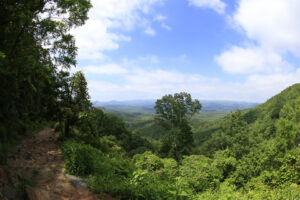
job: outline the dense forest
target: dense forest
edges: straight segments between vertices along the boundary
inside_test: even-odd
[[[163,129],[155,123],[154,117],[155,113],[154,104],[155,106],[155,100],[134,100],[130,101],[119,101],[101,102],[97,101],[93,102],[93,106],[98,107],[104,107],[104,112],[109,113],[115,114],[123,119],[128,129],[141,135],[145,137],[150,140],[161,140],[164,136],[164,129]],[[229,113],[238,109],[243,110],[255,107],[260,104],[256,103],[243,102],[229,101],[223,101],[201,100],[201,106],[202,104],[201,112],[195,114],[190,121],[191,126],[194,134],[195,143],[201,143],[201,141],[205,140],[204,134],[202,132],[207,130],[203,127],[210,127],[214,122],[214,121],[223,117]],[[209,129],[210,132],[214,129]]]
[[[71,75],[67,70],[76,65],[76,48],[74,38],[70,33],[71,29],[84,24],[91,4],[88,0],[0,0],[0,77],[1,81],[0,114],[0,161],[5,162],[7,152],[21,139],[31,134],[44,123],[50,123],[60,134],[66,172],[75,175],[85,177],[92,191],[101,195],[109,194],[120,199],[283,199],[300,199],[300,84],[293,85],[263,104],[247,110],[231,112],[222,118],[197,126],[197,135],[191,125],[193,116],[201,110],[201,103],[186,92],[166,95],[156,101],[154,118],[157,134],[161,134],[158,140],[149,140],[140,133],[129,130],[122,118],[92,106],[85,77],[81,70]]]

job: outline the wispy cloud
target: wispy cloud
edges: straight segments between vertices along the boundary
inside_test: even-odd
[[[161,27],[169,31],[173,30],[171,29],[173,28],[168,25],[164,23],[163,24],[162,22]]]
[[[153,36],[158,33],[154,28],[155,23],[168,30],[172,29],[168,24],[168,18],[162,14],[158,15],[152,12],[153,6],[161,4],[159,0],[105,0],[101,1],[95,1],[94,8],[90,15],[90,21],[76,33],[78,43],[80,48],[79,55],[83,58],[95,58],[105,60],[103,65],[91,65],[83,67],[83,71],[94,78],[88,81],[91,94],[93,100],[136,99],[158,98],[165,94],[183,91],[191,92],[193,97],[203,99],[219,99],[253,101],[262,102],[279,92],[289,85],[299,82],[300,78],[300,70],[286,59],[286,55],[300,57],[300,34],[299,17],[300,1],[290,0],[279,0],[275,1],[269,0],[239,0],[236,11],[230,18],[231,23],[240,30],[246,40],[239,44],[234,44],[215,56],[215,60],[229,76],[244,75],[238,81],[232,81],[203,75],[199,73],[187,73],[184,63],[189,61],[186,55],[182,55],[175,59],[169,58],[170,63],[176,61],[178,65],[182,64],[181,68],[173,69],[168,66],[164,66],[163,58],[155,55],[137,56],[135,60],[124,59],[120,62],[111,62],[105,58],[105,51],[110,51],[118,49],[121,42],[131,42],[130,31],[139,28],[146,34]],[[225,17],[226,4],[220,0],[189,0],[190,5],[212,9]]]
[[[155,64],[159,63],[159,59],[156,55],[153,55],[149,56],[141,56],[137,59],[140,61],[145,62],[149,62]]]
[[[106,81],[89,81],[89,87],[92,99],[96,100],[109,100],[116,99],[123,100],[137,98],[142,99],[157,98],[165,94],[169,93],[173,93],[177,92],[184,91],[190,92],[198,96],[203,97],[208,97],[205,95],[211,94],[215,91],[215,87],[220,84],[219,80],[214,78],[205,77],[198,74],[183,73],[179,71],[174,70],[170,70],[156,69],[150,68],[146,69],[138,67],[128,69],[128,72],[123,74],[119,74],[119,79],[122,79],[122,83],[110,82]]]
[[[223,1],[219,0],[188,0],[189,4],[197,7],[204,8],[209,8],[214,10],[218,13],[220,14],[224,14],[225,12],[226,5]]]
[[[245,93],[244,96],[249,98],[266,100],[266,96],[271,96],[279,92],[286,87],[292,84],[299,82],[300,78],[300,73],[299,66],[295,66],[285,59],[287,54],[296,58],[300,58],[300,29],[299,22],[300,14],[298,11],[300,8],[300,1],[288,0],[279,0],[275,1],[271,0],[240,0],[237,9],[229,19],[229,24],[241,34],[245,36],[246,40],[240,45],[234,45],[215,57],[216,62],[221,66],[224,71],[233,74],[243,74],[248,75],[245,81],[238,84],[235,88],[240,88],[241,94]],[[244,45],[246,43],[249,45]]]
[[[226,81],[214,77],[204,76],[198,73],[189,73],[172,69],[165,69],[153,67],[139,67],[149,63],[149,60],[144,60],[140,58],[136,61],[125,61],[121,64],[108,64],[100,66],[88,66],[83,68],[87,76],[98,74],[98,79],[89,80],[89,89],[93,100],[112,100],[116,99],[121,100],[158,98],[166,94],[184,91],[191,93],[194,98],[205,99],[235,100],[244,101],[262,102],[284,89],[291,84],[297,83],[300,79],[300,69],[294,72],[263,74],[250,74],[245,80],[240,82]],[[115,78],[119,81],[114,81]]]
[[[260,48],[262,47],[241,47],[233,46],[232,48],[224,52],[220,55],[215,58],[218,64],[222,67],[224,71],[234,74],[244,74],[265,73],[269,73],[288,72],[292,70],[293,66],[282,58],[279,54],[271,50]]]
[[[190,63],[190,62],[187,55],[183,54],[179,56],[172,59],[173,61],[183,63]]]
[[[162,28],[167,30],[170,31],[172,30],[172,27],[168,25],[167,25],[165,21],[167,20],[167,17],[163,15],[159,14],[160,15],[157,15],[154,17],[154,21],[156,21],[160,22],[160,24]]]
[[[292,0],[276,0],[278,1],[266,0],[263,1],[259,0],[240,0],[236,11],[230,19],[230,24],[244,31],[241,34],[245,34],[249,41],[255,41],[255,44],[251,46],[234,46],[218,55],[215,59],[221,67],[226,71],[230,73],[240,73],[244,74],[263,73],[274,73],[291,71],[294,67],[284,59],[285,53],[290,53],[296,57],[300,57],[300,29],[299,22],[300,14],[298,11],[300,8],[300,2]]]
[[[108,64],[97,66],[87,66],[83,68],[82,69],[83,72],[88,74],[89,73],[93,74],[104,75],[123,74],[127,72],[127,70],[119,65],[111,63],[112,64]]]
[[[144,33],[151,36],[155,36],[156,35],[156,31],[150,26],[148,26],[144,31]]]
[[[240,0],[237,10],[232,17],[234,22],[244,30],[248,38],[256,41],[263,47],[268,47],[280,52],[284,51],[288,51],[295,54],[300,55],[300,41],[299,37],[300,31],[299,21],[300,15],[299,11],[300,7],[300,1],[290,0],[263,0],[265,1],[257,0]]]
[[[79,59],[104,59],[104,51],[110,51],[118,49],[121,42],[128,42],[132,40],[129,33],[136,28],[141,28],[147,34],[153,36],[157,33],[151,26],[155,12],[153,12],[153,7],[162,4],[164,0],[100,0],[102,1],[92,0],[93,7],[89,14],[89,19],[84,26],[78,28],[72,31],[76,38],[76,42],[79,49]]]
[[[156,15],[154,18],[155,21],[161,21],[159,22],[164,21],[168,18],[166,16],[159,14],[160,15]]]

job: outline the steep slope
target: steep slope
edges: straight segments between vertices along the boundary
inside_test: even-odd
[[[253,123],[255,120],[259,119],[263,119],[269,116],[273,119],[278,119],[280,111],[283,107],[283,106],[299,97],[300,95],[300,83],[291,86],[287,88],[280,93],[276,95],[271,98],[266,102],[254,108],[252,108],[244,112],[244,116],[245,120],[249,123]]]
[[[210,123],[207,125],[202,126],[195,132],[194,136],[197,147],[197,152],[211,157],[215,151],[224,149],[220,146],[227,136],[234,137],[233,132],[236,126],[244,130],[243,136],[247,135],[249,142],[250,140],[249,148],[257,145],[261,142],[265,142],[271,138],[276,137],[276,133],[278,128],[278,122],[281,117],[281,113],[283,108],[289,106],[287,105],[295,104],[296,100],[300,98],[300,84],[294,84],[284,90],[280,93],[274,96],[264,103],[256,107],[247,110],[236,112],[231,113],[227,115],[223,118]],[[235,124],[239,121],[240,125]],[[295,107],[290,109],[295,110]]]
[[[209,135],[209,138],[199,145],[197,149],[197,153],[204,155],[213,160],[214,166],[220,167],[221,171],[221,178],[218,178],[216,190],[211,192],[206,192],[200,195],[200,199],[279,199],[300,199],[300,91],[300,84],[295,84],[268,100],[267,102],[256,107],[245,111],[237,111],[229,114],[219,121],[214,124],[216,130]],[[212,130],[212,126],[209,130]]]

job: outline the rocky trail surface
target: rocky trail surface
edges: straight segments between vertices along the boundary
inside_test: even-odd
[[[62,170],[63,166],[63,160],[58,139],[58,134],[53,129],[46,127],[45,129],[39,132],[34,136],[23,140],[7,157],[7,163],[3,166],[0,165],[0,200],[17,200],[21,199],[38,200],[99,200],[98,196],[89,191],[86,183],[81,178],[68,175],[65,175]]]

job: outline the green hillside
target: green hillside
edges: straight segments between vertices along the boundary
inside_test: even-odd
[[[170,131],[156,124],[151,129],[158,134],[157,141],[150,142],[139,136],[147,133],[137,131],[132,133],[125,128],[125,123],[113,114],[96,111],[95,129],[100,131],[97,136],[97,131],[88,133],[86,128],[79,126],[75,138],[79,138],[78,142],[70,141],[65,143],[63,150],[67,164],[67,170],[76,175],[88,175],[88,180],[93,190],[99,193],[108,193],[122,199],[230,199],[300,199],[300,191],[300,85],[296,84],[288,88],[265,103],[249,110],[232,112],[219,119],[207,121],[191,121],[194,140],[194,144],[191,150],[186,152],[180,159],[174,159],[172,152],[172,141],[169,137]],[[134,112],[122,116],[130,123],[130,118],[144,123],[145,128],[151,119]],[[89,159],[79,156],[85,154]],[[90,125],[95,124],[89,120]],[[190,130],[187,125],[185,130]],[[86,169],[79,172],[78,169]]]
[[[122,118],[126,124],[126,127],[131,130],[138,133],[143,136],[148,138],[157,140],[161,139],[164,135],[164,130],[160,127],[155,124],[154,119],[154,112],[145,110],[139,107],[119,107],[117,108],[105,108],[105,112],[114,114]],[[196,131],[205,124],[212,122],[225,116],[229,111],[215,111],[213,112],[201,112],[195,115],[191,122],[192,129]]]
[[[295,84],[289,87],[277,95],[274,96],[264,103],[256,107],[240,112],[241,117],[246,124],[248,128],[253,129],[258,129],[255,131],[260,131],[261,135],[263,132],[265,137],[270,136],[276,132],[276,126],[275,128],[276,123],[280,117],[280,114],[283,108],[289,107],[290,105],[295,103],[300,96],[300,84]],[[205,127],[199,127],[199,131],[198,136],[196,133],[196,137],[201,137],[201,134],[206,134],[206,132],[210,132],[209,136],[205,136],[211,138],[215,137],[212,133],[218,134],[216,133],[222,129],[222,128],[235,113],[231,113],[222,119],[214,121],[206,128]]]
[[[282,194],[282,199],[295,199],[299,198],[299,190],[298,186],[300,178],[300,148],[299,144],[300,140],[300,84],[295,84],[270,99],[265,103],[243,112],[238,111],[230,114],[216,123],[214,127],[207,130],[216,130],[201,145],[197,147],[197,153],[205,155],[216,161],[221,155],[235,160],[235,164],[230,164],[229,171],[226,171],[225,183],[235,187],[234,188],[243,193],[247,192],[247,197],[253,199],[280,199],[276,191],[282,190],[287,193]],[[207,192],[208,196],[202,195],[209,199],[221,199],[224,194],[221,187],[217,192]],[[293,197],[293,192],[289,189],[297,191],[297,198]],[[240,195],[237,191],[234,193]],[[266,191],[264,195],[262,191]]]
[[[139,100],[134,101],[115,102],[93,102],[94,106],[99,107],[104,106],[104,110],[105,112],[114,114],[122,118],[126,124],[127,128],[149,139],[157,140],[161,139],[165,136],[164,131],[161,127],[157,126],[154,122],[154,117],[155,113],[154,106],[154,100],[149,100],[145,101]],[[209,126],[215,122],[212,122],[223,117],[230,112],[240,109],[242,110],[259,105],[256,103],[239,102],[227,101],[210,101],[206,100],[201,102],[202,106],[201,112],[196,114],[192,119],[191,125],[196,135],[202,134],[203,130],[204,132],[203,126]],[[199,140],[202,141],[203,137]]]
[[[300,96],[300,84],[293,84],[295,85],[289,87],[283,91],[279,94],[271,98],[266,102],[254,108],[252,108],[248,110],[244,113],[244,117],[245,119],[248,123],[252,123],[256,120],[259,120],[264,119],[270,117],[273,119],[278,119],[279,117],[280,111],[284,106],[284,105],[288,104],[296,99]]]

